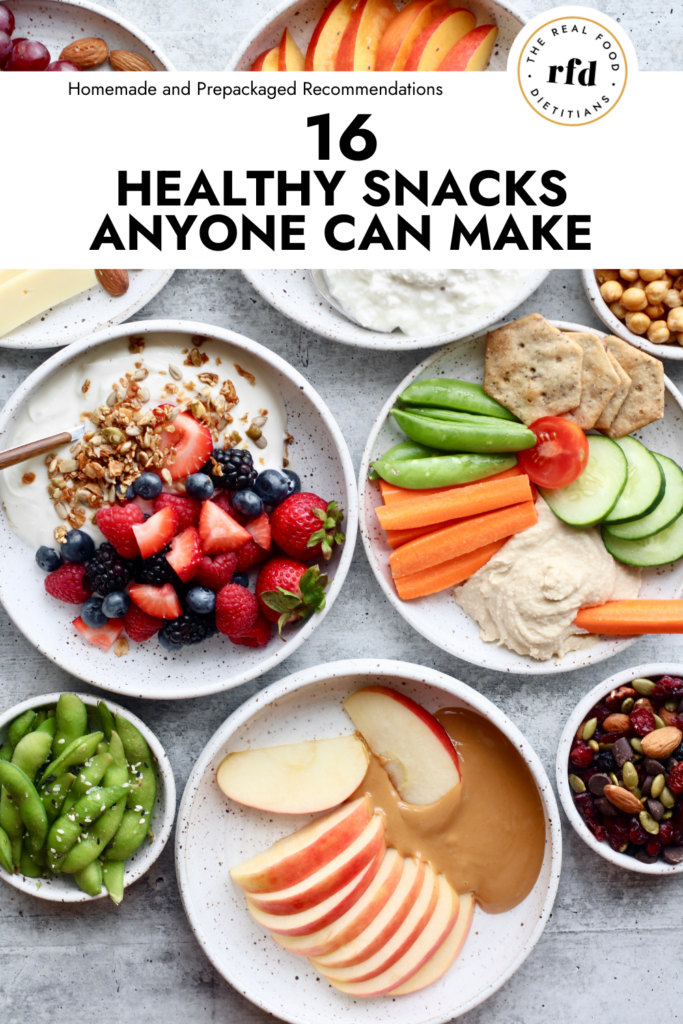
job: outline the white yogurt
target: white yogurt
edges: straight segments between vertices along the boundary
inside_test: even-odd
[[[146,336],[144,352],[130,354],[127,338],[116,340],[88,351],[59,369],[37,390],[23,407],[6,447],[13,447],[75,427],[81,423],[81,414],[105,403],[115,381],[140,364],[150,371],[143,383],[149,389],[150,399],[142,409],[152,409],[161,401],[173,403],[175,398],[164,391],[165,385],[193,381],[199,390],[205,386],[198,382],[199,372],[218,373],[219,381],[210,393],[217,396],[223,381],[231,379],[240,401],[231,411],[234,422],[226,428],[228,433],[237,429],[244,439],[239,447],[249,447],[257,470],[282,467],[286,434],[286,414],[281,395],[256,361],[252,361],[248,354],[222,342],[207,340],[199,349],[211,358],[199,368],[183,366],[186,355],[182,351],[192,348],[191,339],[186,335],[160,333]],[[0,492],[11,527],[35,550],[42,544],[54,545],[54,528],[63,525],[47,492],[48,476],[44,456],[39,456],[0,472]],[[261,410],[267,410],[267,421],[262,430],[268,444],[260,450],[245,435],[245,430]],[[88,517],[83,528],[99,543],[105,538]],[[169,373],[169,364],[173,364],[183,372],[183,380],[176,383]],[[256,378],[254,384],[237,372],[235,363]],[[21,482],[26,473],[35,473],[35,481],[29,485]],[[69,458],[69,445],[55,450],[63,458]],[[91,381],[86,394],[82,392],[85,380]]]
[[[407,335],[424,336],[454,332],[498,308],[510,298],[534,271],[524,270],[325,270],[324,275],[331,294],[352,318],[368,329],[390,332],[398,328]]]

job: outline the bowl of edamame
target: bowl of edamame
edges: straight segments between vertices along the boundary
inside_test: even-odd
[[[175,785],[171,765],[158,739],[142,721],[121,706],[88,694],[53,693],[29,699],[0,714],[0,878],[19,890],[55,902],[81,902],[108,896],[119,905],[126,887],[142,876],[158,858],[169,838],[175,815]]]

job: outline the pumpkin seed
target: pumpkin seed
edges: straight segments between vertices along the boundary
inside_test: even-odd
[[[638,785],[639,780],[638,773],[633,764],[628,760],[623,766],[622,773],[624,784],[629,790],[635,789]]]
[[[262,433],[259,427],[252,425],[245,431],[247,437],[255,441],[261,437]],[[586,728],[584,728],[583,736],[585,740],[591,737],[585,735],[586,731]]]
[[[602,742],[600,743],[599,744],[599,750],[602,751],[607,751],[611,750],[611,748],[612,744]]]
[[[596,754],[599,750],[599,746],[598,742],[593,739],[587,741],[589,746]],[[260,446],[258,442],[256,442],[257,446]]]
[[[666,810],[662,816],[662,820],[670,820],[673,812],[670,810]]]
[[[639,813],[639,821],[644,830],[653,835],[657,835],[659,832],[659,824],[646,810]]]
[[[124,434],[117,427],[104,427],[101,432],[104,438],[114,444],[120,444],[124,439]]]
[[[586,791],[586,787],[582,779],[576,775],[570,774],[569,777],[569,782],[572,789],[576,794],[582,793]]]
[[[644,696],[649,696],[655,688],[655,683],[645,678],[639,678],[632,681],[631,686],[639,693]]]
[[[593,736],[596,730],[597,726],[597,718],[592,718],[585,723],[583,730],[582,737],[584,741],[590,740]]]
[[[662,790],[658,798],[663,805],[668,809],[673,808],[675,803],[675,797],[666,785]]]
[[[678,706],[678,702],[675,700],[670,700],[665,702],[664,706],[666,710],[673,713],[677,711]]]
[[[615,773],[611,772],[608,774],[613,785],[617,786],[621,785]]]
[[[658,774],[653,780],[650,793],[653,799],[658,799],[660,795],[665,787],[666,780],[664,774]]]
[[[635,703],[633,697],[627,697],[622,703],[620,709],[622,713],[627,714],[632,710]]]
[[[635,751],[641,756],[643,752],[641,740],[637,736],[630,739],[630,744]]]
[[[203,403],[197,400],[191,403],[191,411],[193,416],[197,419],[202,419],[206,414],[206,409]]]
[[[656,726],[656,729],[660,729],[665,727],[665,722],[658,715],[654,714],[654,718]]]

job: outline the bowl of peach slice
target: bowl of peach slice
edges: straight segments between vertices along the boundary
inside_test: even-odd
[[[514,973],[539,939],[553,905],[562,855],[557,810],[547,777],[526,739],[494,705],[464,684],[428,668],[398,662],[361,660],[324,665],[293,675],[257,693],[222,725],[204,750],[188,782],[179,813],[175,863],[184,905],[194,933],[217,970],[242,994],[272,1015],[297,1024],[388,1019],[403,1024],[446,1022],[480,1004]]]
[[[468,0],[461,6],[453,0],[411,0],[407,3],[391,0],[304,0],[301,4],[285,0],[271,11],[241,43],[231,58],[227,71],[464,71],[505,70],[510,46],[527,19],[510,4],[491,0]]]

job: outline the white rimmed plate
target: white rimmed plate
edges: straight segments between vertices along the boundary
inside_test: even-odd
[[[176,794],[172,768],[164,749],[155,735],[144,723],[127,709],[107,700],[107,705],[113,714],[120,714],[129,720],[141,733],[147,742],[156,761],[157,777],[157,796],[152,818],[154,838],[152,843],[145,842],[125,863],[124,886],[128,886],[141,877],[157,860],[169,840],[175,816]],[[105,890],[98,896],[92,897],[80,890],[72,878],[59,876],[49,879],[28,878],[20,874],[9,875],[4,870],[0,870],[0,878],[8,884],[21,891],[45,900],[63,903],[89,902],[108,896]],[[56,704],[62,693],[57,692],[34,697],[15,706],[0,715],[0,738],[5,734],[7,724],[28,709],[37,709]],[[96,707],[99,698],[89,694],[77,694],[88,707]]]
[[[600,662],[626,649],[639,638],[600,639],[596,646],[587,650],[570,652],[560,660],[539,661],[516,654],[505,647],[483,642],[479,637],[479,625],[456,604],[452,589],[412,601],[400,601],[394,587],[389,566],[390,550],[374,510],[381,502],[379,487],[368,480],[369,464],[394,445],[406,439],[389,414],[399,394],[415,379],[448,376],[482,383],[487,334],[483,333],[462,342],[448,346],[419,364],[399,385],[383,407],[369,436],[361,463],[359,482],[360,527],[365,550],[376,578],[386,597],[409,624],[430,641],[450,654],[486,669],[529,675],[544,675],[573,670]],[[683,396],[666,377],[665,417],[635,434],[646,446],[683,463]],[[674,598],[680,596],[683,586],[683,560],[671,565],[643,571],[642,598]],[[595,331],[591,328],[569,323],[552,321],[559,329],[571,331]]]
[[[555,898],[561,865],[561,837],[555,798],[540,760],[519,731],[499,709],[471,688],[449,676],[421,666],[398,662],[368,659],[343,661],[311,668],[265,688],[243,705],[221,726],[202,753],[188,781],[180,806],[176,839],[176,869],[184,907],[196,937],[214,966],[240,993],[271,1014],[295,1024],[377,1024],[440,1024],[475,1008],[505,983],[523,963],[542,934]],[[229,868],[309,821],[312,816],[275,816],[231,803],[219,790],[214,778],[218,766],[227,752],[256,746],[332,736],[353,731],[342,705],[347,695],[361,686],[377,683],[396,687],[432,711],[448,706],[469,706],[495,724],[519,749],[536,780],[546,816],[546,851],[539,877],[530,895],[517,907],[501,915],[487,915],[477,908],[475,922],[460,957],[442,980],[413,995],[396,998],[353,999],[328,986],[305,960],[281,949],[249,916],[243,895],[230,881]]]
[[[44,592],[44,573],[34,564],[35,553],[10,527],[5,514],[0,514],[0,543],[4,552],[0,574],[0,598],[12,620],[36,648],[69,673],[103,689],[129,696],[159,699],[188,698],[226,690],[245,683],[274,667],[295,651],[322,622],[340,591],[352,558],[357,529],[357,495],[354,470],[346,443],[331,413],[307,380],[285,361],[265,347],[231,331],[199,323],[174,320],[156,320],[118,326],[54,354],[23,382],[0,413],[0,447],[10,446],[13,423],[27,401],[52,372],[84,353],[113,339],[134,335],[178,334],[178,349],[190,347],[192,335],[202,335],[244,351],[282,391],[289,431],[296,437],[290,449],[291,468],[300,475],[304,487],[338,500],[345,513],[343,528],[347,539],[342,548],[337,547],[326,569],[330,577],[325,610],[312,616],[283,643],[275,636],[265,648],[237,647],[221,634],[177,654],[164,650],[156,640],[130,646],[130,651],[122,660],[106,654],[81,639],[71,624],[78,606],[58,603]],[[66,417],[65,428],[72,422]]]
[[[580,272],[585,293],[596,314],[607,327],[611,333],[654,356],[661,359],[683,360],[683,347],[675,342],[656,345],[651,343],[646,336],[638,336],[629,331],[624,322],[618,319],[611,311],[600,294],[599,286],[595,277],[595,269],[585,269]]]

